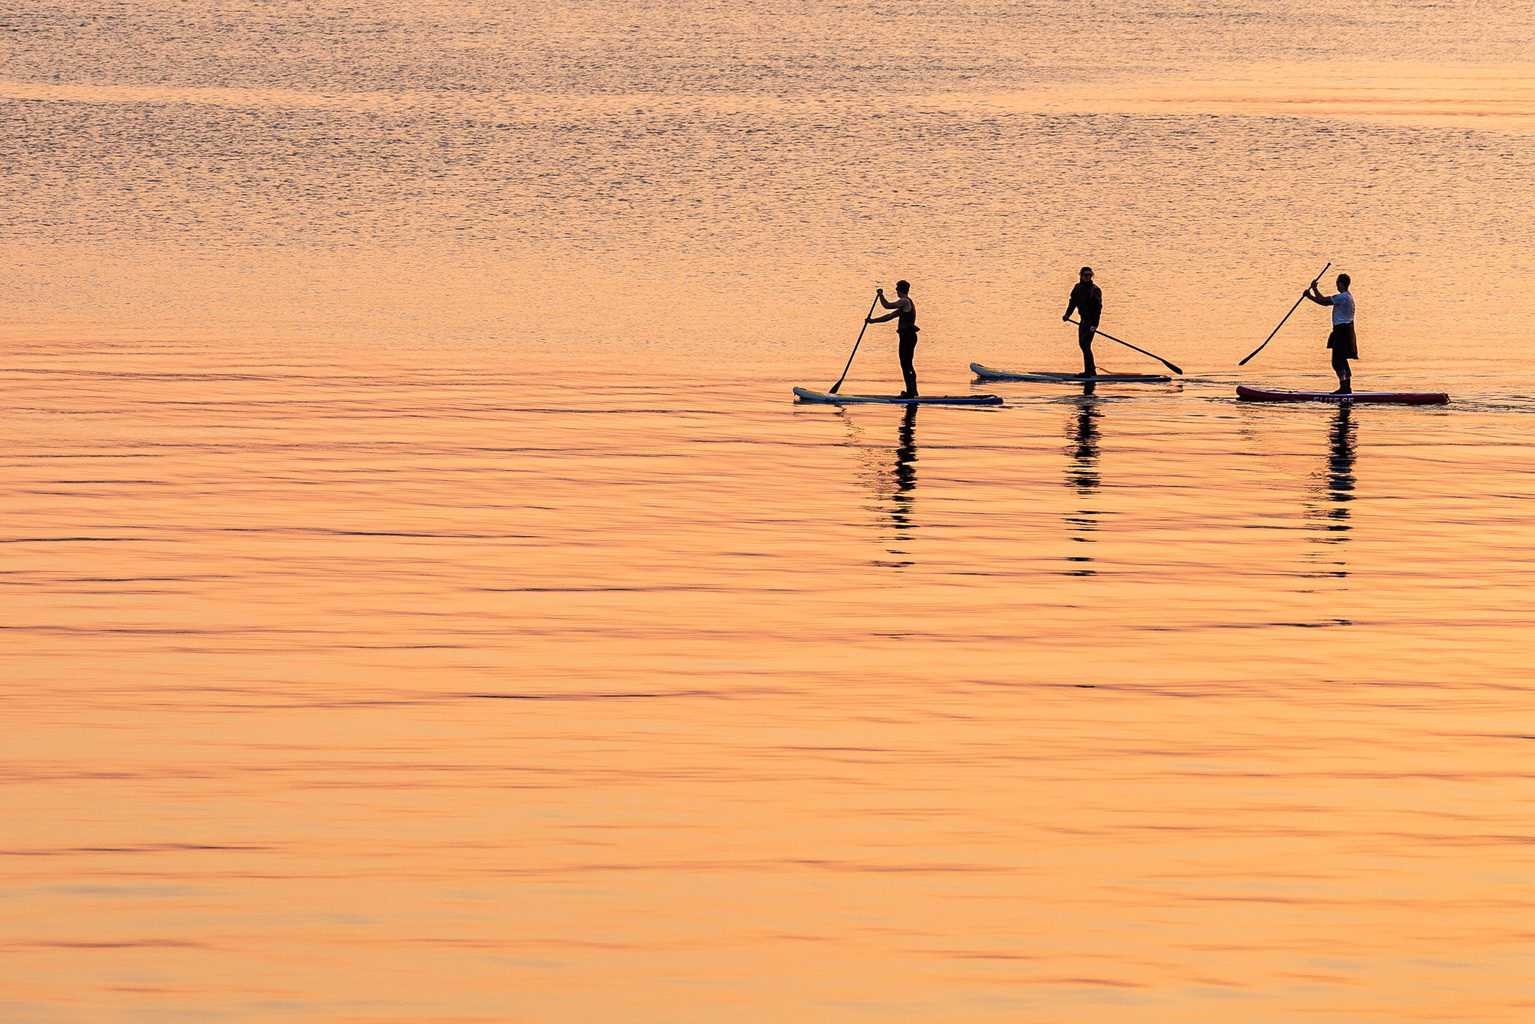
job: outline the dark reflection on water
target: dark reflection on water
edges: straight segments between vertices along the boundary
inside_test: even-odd
[[[1096,497],[1101,481],[1098,468],[1101,410],[1099,401],[1094,397],[1095,384],[1083,384],[1083,398],[1067,425],[1068,444],[1066,450],[1069,460],[1066,472],[1066,485],[1073,488],[1085,499]],[[1101,512],[1091,500],[1085,500],[1081,507],[1064,517],[1071,541],[1076,544],[1090,544],[1095,541],[1091,535],[1099,529]],[[1068,574],[1083,576],[1096,575],[1097,570],[1091,567],[1094,560],[1088,553],[1069,554],[1066,560],[1079,565]]]
[[[1352,409],[1347,405],[1340,405],[1335,412],[1328,433],[1327,460],[1325,471],[1320,476],[1321,485],[1317,505],[1308,518],[1317,525],[1317,542],[1337,545],[1346,542],[1352,526],[1350,505],[1354,501],[1356,484],[1355,465],[1357,450],[1356,424],[1352,419]]]
[[[917,452],[915,438],[915,426],[918,406],[908,405],[905,409],[898,431],[898,443],[893,470],[894,491],[890,499],[889,515],[898,540],[909,539],[911,530],[916,528],[912,518],[915,499]]]
[[[893,560],[880,560],[879,565],[901,569],[914,564],[907,546],[917,525],[914,519],[915,503],[917,448],[915,438],[915,426],[918,406],[908,405],[904,410],[897,432],[897,444],[888,480],[881,479],[879,488],[885,512],[892,530],[891,542],[887,549]]]
[[[1328,476],[1328,490],[1335,507],[1328,515],[1336,524],[1333,528],[1343,533],[1350,529],[1348,503],[1353,501],[1355,485],[1354,466],[1357,446],[1355,426],[1351,419],[1351,406],[1341,403],[1336,412],[1330,433]]]
[[[883,446],[868,444],[856,421],[856,415],[846,407],[838,407],[837,412],[847,426],[851,446],[865,466],[864,476],[873,492],[882,523],[890,527],[886,550],[892,559],[876,559],[874,564],[890,568],[905,568],[914,564],[907,546],[918,526],[914,518],[918,459],[915,427],[919,406],[906,405],[897,429],[893,463],[888,467],[867,457],[863,454]]]
[[[1306,520],[1312,531],[1312,542],[1323,545],[1331,545],[1331,559],[1322,575],[1341,579],[1349,577],[1350,571],[1344,548],[1354,527],[1351,506],[1355,499],[1356,481],[1357,432],[1350,405],[1340,404],[1335,411],[1328,430],[1325,469],[1317,475],[1319,485],[1306,513]],[[1346,620],[1337,620],[1341,624],[1347,624]]]

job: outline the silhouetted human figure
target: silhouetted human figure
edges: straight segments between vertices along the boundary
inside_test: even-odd
[[[1302,293],[1304,297],[1319,305],[1330,306],[1332,311],[1332,329],[1326,346],[1332,350],[1331,363],[1340,383],[1334,394],[1352,394],[1350,360],[1359,358],[1355,328],[1355,301],[1349,290],[1351,282],[1349,274],[1339,274],[1337,280],[1338,293],[1331,296],[1323,296],[1313,283]]]
[[[872,324],[897,319],[898,351],[901,369],[905,384],[901,397],[913,398],[918,397],[918,386],[913,361],[919,328],[916,324],[916,307],[909,297],[910,283],[901,279],[896,285],[897,300],[893,303],[886,299],[882,288],[877,289],[877,299],[883,308],[895,311],[884,316],[866,318],[866,322]]]
[[[1091,348],[1092,340],[1101,318],[1102,306],[1102,290],[1092,282],[1094,275],[1091,267],[1083,266],[1079,273],[1079,280],[1070,293],[1068,308],[1062,317],[1063,321],[1069,321],[1073,310],[1080,313],[1078,335],[1084,363],[1083,376],[1095,376],[1096,368]]]

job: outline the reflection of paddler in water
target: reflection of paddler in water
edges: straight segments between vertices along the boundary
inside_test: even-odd
[[[1084,395],[1074,419],[1068,429],[1068,434],[1074,445],[1072,452],[1073,460],[1069,468],[1068,479],[1082,494],[1089,495],[1096,493],[1100,480],[1098,473],[1099,441],[1098,421],[1101,416],[1098,401],[1093,397],[1094,385],[1084,384]]]
[[[1345,533],[1351,529],[1349,503],[1353,501],[1356,482],[1354,471],[1356,448],[1355,424],[1351,421],[1351,406],[1346,403],[1339,403],[1330,431],[1327,477],[1327,490],[1331,505],[1325,515],[1330,521],[1326,528],[1330,532]],[[1347,538],[1339,536],[1328,540],[1341,541]]]
[[[890,517],[895,528],[897,539],[909,539],[909,531],[915,526],[911,520],[916,482],[916,450],[914,430],[918,406],[906,405],[898,434],[899,443],[895,453],[894,476],[895,490],[891,497]]]
[[[1072,458],[1067,468],[1066,485],[1075,488],[1079,495],[1089,499],[1097,494],[1101,481],[1098,468],[1100,449],[1099,421],[1101,417],[1100,402],[1093,396],[1094,384],[1086,383],[1079,408],[1068,423],[1067,434],[1070,443],[1066,453]],[[1092,543],[1092,538],[1086,535],[1098,530],[1100,510],[1088,507],[1066,516],[1065,521],[1072,530],[1072,541],[1079,543]],[[1068,562],[1091,563],[1094,559],[1085,555],[1067,555]],[[1085,568],[1073,571],[1072,575],[1096,575],[1095,570]]]
[[[904,408],[898,431],[893,469],[889,470],[865,457],[866,453],[878,448],[865,443],[863,435],[855,422],[853,412],[844,406],[837,410],[847,425],[853,447],[866,471],[864,475],[870,483],[881,511],[887,516],[894,531],[893,541],[907,541],[916,527],[913,516],[917,475],[916,471],[917,451],[915,432],[917,406],[909,405]],[[913,564],[909,559],[897,562],[882,561],[875,564],[899,568]],[[891,546],[888,550],[891,555],[905,556],[908,552]]]
[[[1357,446],[1356,425],[1352,419],[1352,409],[1348,403],[1340,403],[1334,413],[1329,427],[1325,470],[1316,474],[1313,479],[1320,484],[1307,502],[1305,518],[1310,529],[1309,542],[1320,545],[1345,545],[1352,529],[1350,504],[1354,501],[1356,484],[1355,463]],[[1326,569],[1304,575],[1345,579],[1349,574],[1343,548],[1332,549],[1330,561],[1321,548],[1313,548],[1309,559],[1325,560]],[[1325,620],[1329,625],[1349,625],[1350,621],[1342,617]]]
[[[866,323],[872,324],[897,319],[898,351],[905,388],[900,397],[913,398],[918,396],[918,386],[913,360],[919,329],[916,324],[916,307],[909,297],[910,283],[901,279],[896,285],[897,299],[893,303],[886,298],[882,288],[877,289],[877,302],[886,309],[895,311],[883,316],[866,318]]]

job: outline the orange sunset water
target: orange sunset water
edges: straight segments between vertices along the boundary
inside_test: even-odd
[[[7,1024],[649,1022],[1522,1022],[1535,1018],[1535,345],[1535,8],[1522,3],[1068,3],[354,3],[0,0],[0,327],[4,792],[0,845],[0,1020]],[[795,405],[791,386],[827,389],[842,371],[873,293],[903,277],[920,309],[923,392],[1003,397],[1000,407]],[[1362,389],[1449,392],[1442,407],[1238,404],[1236,384],[1329,390],[1328,311],[1303,303],[1259,357],[1238,368],[1327,262],[1354,277]],[[1059,319],[1083,263],[1104,290],[1103,328],[1182,367],[1170,384],[974,383],[970,362],[1023,370],[1077,370],[1076,332]],[[891,394],[901,388],[893,324],[865,333],[843,392]],[[1159,373],[1156,360],[1099,339],[1101,369]]]

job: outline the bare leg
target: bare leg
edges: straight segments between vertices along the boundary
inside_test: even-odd
[[[1339,381],[1339,386],[1335,394],[1352,394],[1351,381],[1351,370],[1348,359],[1338,349],[1334,349],[1332,360],[1332,365]]]

